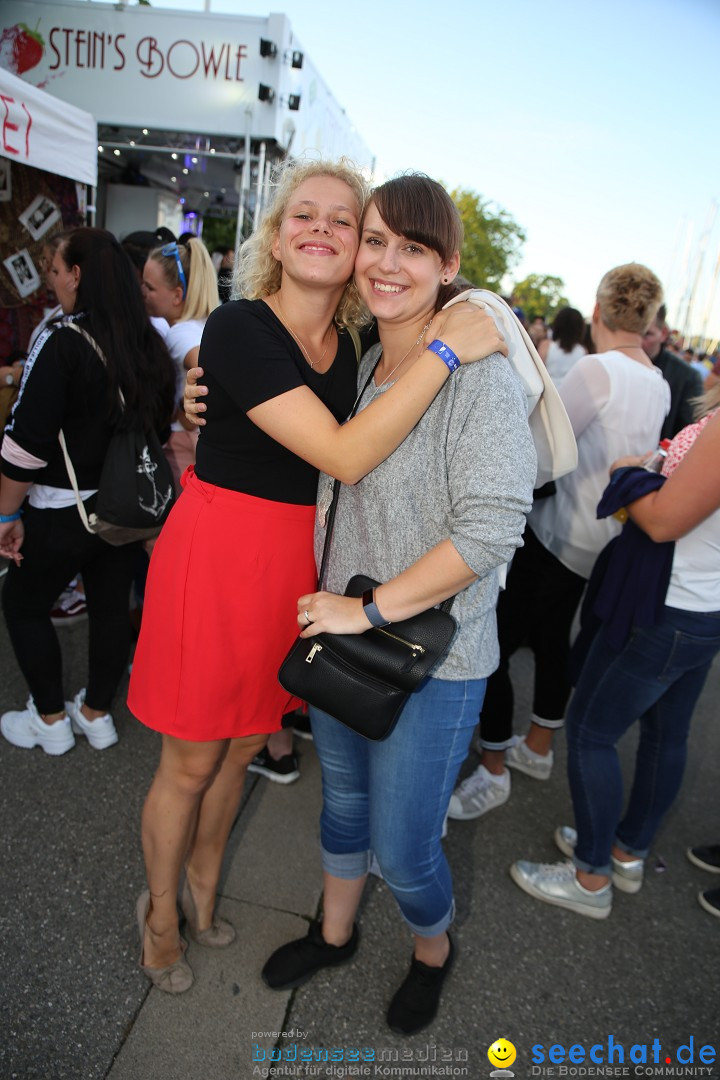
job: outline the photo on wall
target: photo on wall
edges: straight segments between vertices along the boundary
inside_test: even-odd
[[[61,213],[59,207],[44,195],[38,195],[28,207],[19,216],[19,220],[31,235],[34,240],[38,240],[57,222],[61,219]]]
[[[22,249],[3,260],[3,264],[6,268],[20,297],[26,297],[38,289],[41,283],[39,275],[34,263],[27,249]]]

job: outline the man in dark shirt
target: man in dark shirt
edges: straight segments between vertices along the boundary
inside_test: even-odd
[[[646,353],[663,374],[670,387],[671,393],[671,406],[662,428],[661,438],[671,438],[695,419],[692,401],[703,393],[703,381],[699,374],[685,361],[668,350],[665,346],[669,331],[666,321],[666,308],[663,304],[659,309],[656,317],[643,338],[643,347]]]

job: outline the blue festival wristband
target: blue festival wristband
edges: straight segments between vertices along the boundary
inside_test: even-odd
[[[435,339],[426,347],[431,351],[437,354],[449,369],[451,373],[456,371],[460,366],[460,362],[456,354],[443,342],[439,339]]]
[[[9,523],[19,519],[22,515],[22,511],[20,510],[8,515],[0,514],[0,524]]]

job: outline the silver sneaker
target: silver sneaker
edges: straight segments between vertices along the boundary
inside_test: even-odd
[[[85,689],[81,689],[72,702],[65,702],[66,711],[71,721],[73,731],[77,734],[84,735],[93,749],[100,750],[107,748],[117,743],[118,737],[111,714],[107,713],[92,721],[87,719],[81,711],[85,700]]]
[[[495,777],[482,764],[455,789],[450,801],[448,811],[448,817],[454,820],[469,820],[477,818],[507,801],[511,789],[509,773],[505,770],[501,777]]]
[[[546,864],[519,861],[511,864],[510,873],[515,883],[530,896],[552,905],[559,906],[594,919],[605,919],[610,915],[612,907],[612,888],[609,883],[596,891],[591,891],[584,888],[578,882],[574,865],[569,862]]]
[[[554,754],[551,749],[545,756],[536,754],[528,749],[526,745],[525,737],[516,737],[515,743],[506,750],[505,759],[506,765],[538,780],[545,781],[550,778],[554,762]]]
[[[612,873],[612,881],[614,886],[625,893],[634,894],[640,891],[643,883],[644,873],[644,859],[639,858],[628,862],[624,862],[611,855]],[[554,837],[555,843],[559,850],[569,858],[573,857],[577,841],[577,833],[574,828],[567,826],[560,826],[555,830]]]
[[[7,712],[0,717],[0,730],[8,742],[20,748],[32,748],[39,745],[47,753],[54,756],[61,755],[74,747],[75,743],[70,721],[67,716],[53,723],[49,724],[43,721],[35,706],[33,698],[29,697],[25,710]]]

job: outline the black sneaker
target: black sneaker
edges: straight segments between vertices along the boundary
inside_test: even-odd
[[[698,893],[698,900],[700,904],[707,912],[716,917],[720,917],[720,888]]]
[[[297,757],[293,754],[287,754],[276,760],[272,758],[266,746],[252,761],[248,766],[248,771],[262,775],[274,782],[288,785],[298,779],[300,775]]]
[[[287,726],[291,727],[295,735],[304,740],[313,740],[313,736],[309,716],[307,712],[302,709],[299,709],[283,718],[283,727]]]
[[[704,870],[714,873],[720,873],[720,845],[711,845],[711,846],[688,848],[685,853],[690,862]]]
[[[391,1030],[399,1034],[410,1035],[420,1031],[431,1023],[437,1014],[443,983],[453,964],[455,951],[452,939],[448,934],[450,950],[443,966],[439,968],[429,966],[413,957],[408,975],[394,996],[387,1012],[387,1022]]]
[[[322,968],[341,965],[349,961],[354,955],[358,947],[359,937],[358,925],[354,925],[351,937],[345,945],[337,946],[326,943],[322,935],[322,924],[316,921],[311,923],[307,936],[289,943],[276,950],[268,960],[262,970],[262,977],[267,986],[275,990],[285,990],[301,986]]]

